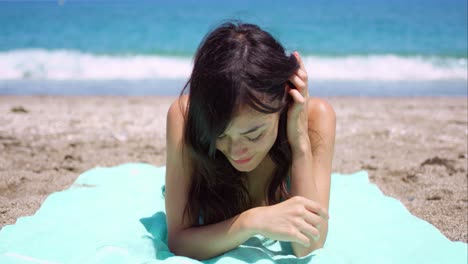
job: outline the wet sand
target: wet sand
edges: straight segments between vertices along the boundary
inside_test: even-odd
[[[41,204],[50,193],[68,188],[81,173],[97,166],[111,166],[129,162],[144,162],[163,167],[165,163],[165,126],[166,112],[174,97],[94,97],[0,96],[0,227],[15,223],[18,217],[34,214]],[[384,193],[401,201],[411,213],[433,224],[451,240],[468,242],[468,184],[467,161],[468,125],[467,98],[441,98],[437,97],[417,98],[381,98],[346,97],[342,98],[324,98],[334,106],[337,116],[337,130],[333,172],[350,173],[360,170],[368,170],[371,182],[376,183]]]

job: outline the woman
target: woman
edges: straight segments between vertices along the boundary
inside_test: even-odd
[[[179,97],[170,107],[167,118],[166,208],[169,248],[173,253],[197,259],[208,259],[233,249],[255,234],[259,234],[271,239],[290,242],[295,256],[303,256],[324,245],[328,228],[327,222],[330,186],[330,178],[335,136],[335,114],[333,108],[323,100],[308,97],[307,72],[299,54],[286,55],[284,49],[272,36],[255,25],[238,22],[229,22],[221,25],[206,36],[196,52],[192,74]],[[191,88],[188,97],[182,94],[187,87]]]

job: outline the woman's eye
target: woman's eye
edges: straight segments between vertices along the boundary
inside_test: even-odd
[[[257,137],[250,139],[252,138],[248,138],[249,141],[256,141],[260,139],[260,137],[264,134],[263,133],[259,134]]]

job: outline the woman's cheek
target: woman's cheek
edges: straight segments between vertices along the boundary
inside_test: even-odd
[[[224,144],[219,140],[217,140],[216,143],[216,148],[220,151],[224,153]]]

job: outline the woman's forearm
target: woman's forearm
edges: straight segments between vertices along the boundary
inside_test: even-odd
[[[291,196],[302,196],[315,201],[319,200],[316,183],[312,174],[313,172],[313,158],[312,153],[310,149],[310,145],[308,141],[301,146],[294,150],[292,156],[293,156],[291,170]]]
[[[311,175],[313,170],[312,165],[312,154],[308,142],[301,147],[294,151],[291,172],[291,196],[302,196],[315,201],[319,201],[316,184],[315,184],[313,175]],[[320,230],[320,236],[318,240],[311,240],[310,247],[305,247],[297,243],[292,242],[291,244],[294,254],[299,257],[305,256],[315,250],[322,247],[325,241],[328,229],[327,223],[324,223],[324,226]]]
[[[217,256],[235,248],[243,243],[256,233],[253,227],[251,219],[253,208],[242,213],[227,220],[214,224],[189,228],[181,231],[169,241],[169,245],[170,249],[174,254],[188,257],[200,260],[208,259]]]

